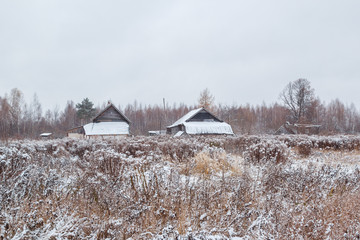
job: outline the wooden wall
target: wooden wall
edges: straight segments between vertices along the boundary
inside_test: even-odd
[[[206,111],[204,110],[202,110],[190,119],[189,118],[188,122],[197,121],[207,121],[211,120],[216,122],[220,122],[221,121]]]
[[[95,117],[94,122],[123,122],[121,121],[127,122],[127,120],[120,114],[119,113],[115,108],[111,106],[104,112],[96,118]]]

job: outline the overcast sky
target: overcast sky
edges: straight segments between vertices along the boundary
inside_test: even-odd
[[[230,104],[260,104],[265,101],[268,105],[279,100],[279,94],[288,82],[301,78],[308,78],[320,99],[327,102],[337,97],[346,104],[354,103],[360,110],[360,0],[285,0],[281,1],[257,0],[217,0],[145,1],[93,0],[21,0],[2,0],[0,4],[0,97],[17,87],[23,92],[28,102],[36,92],[44,109],[60,106],[61,110],[69,99],[76,103],[87,97],[98,105],[110,99],[117,105],[123,106],[136,100],[144,104],[161,104],[164,97],[169,104],[178,103],[195,104],[201,91],[207,87],[215,97],[217,103]]]

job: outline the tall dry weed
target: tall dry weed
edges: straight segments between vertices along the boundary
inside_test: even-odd
[[[194,160],[194,167],[192,171],[191,170],[192,174],[198,174],[208,179],[211,175],[224,173],[225,172],[230,172],[234,174],[239,174],[240,172],[239,168],[230,164],[227,159],[227,156],[225,152],[218,152],[211,154],[208,152],[204,152],[204,151],[195,155]]]

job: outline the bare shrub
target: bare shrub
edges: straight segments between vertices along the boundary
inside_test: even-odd
[[[220,146],[228,153],[237,154],[243,154],[247,149],[251,145],[259,143],[261,139],[259,136],[253,136],[241,135],[243,136],[231,137],[223,137],[222,140],[223,141]]]
[[[242,136],[238,137],[191,138],[179,139],[164,137],[152,138],[144,137],[126,138],[122,140],[100,141],[67,140],[10,142],[0,148],[0,236],[11,239],[32,238],[69,239],[172,239],[210,239],[216,236],[222,239],[238,238],[243,239],[359,239],[359,202],[360,176],[357,165],[346,165],[322,164],[310,158],[302,164],[273,164],[285,162],[294,155],[288,155],[289,147],[296,149],[304,142],[314,149],[322,142],[328,146],[338,143],[339,148],[348,149],[356,147],[356,138],[350,137],[337,138],[306,136]],[[235,164],[243,164],[243,158],[237,155],[244,151],[245,163],[241,166],[241,175]],[[6,225],[6,235],[3,233]]]
[[[297,149],[299,154],[304,157],[308,157],[311,154],[312,150],[312,143],[311,141],[307,141],[306,140],[299,142],[297,145]]]
[[[322,149],[325,150],[346,151],[359,150],[360,146],[360,138],[357,136],[348,136],[344,135],[338,136],[316,136],[300,135],[296,135],[292,136],[288,135],[289,136],[279,136],[278,139],[283,142],[290,147],[298,147],[300,143],[307,142],[311,142],[312,148]]]
[[[195,165],[192,172],[194,174],[199,174],[204,177],[208,177],[213,174],[219,173],[222,171],[238,171],[232,167],[226,159],[226,155],[224,152],[220,153],[213,154],[213,156],[212,156],[207,152],[201,152],[197,154],[196,154],[194,158],[195,162]]]
[[[251,163],[256,164],[261,164],[269,162],[276,163],[276,164],[281,163],[285,163],[288,159],[288,155],[289,151],[286,145],[283,143],[279,141],[278,141],[265,140],[258,143],[252,145],[244,152],[244,156],[245,160]]]

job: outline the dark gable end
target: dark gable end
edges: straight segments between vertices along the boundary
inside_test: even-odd
[[[94,118],[93,121],[94,123],[101,122],[125,122],[130,123],[129,119],[128,119],[112,104],[111,104],[107,107]]]
[[[187,122],[223,122],[205,109],[204,108],[201,110],[192,117],[189,119],[185,121]]]

